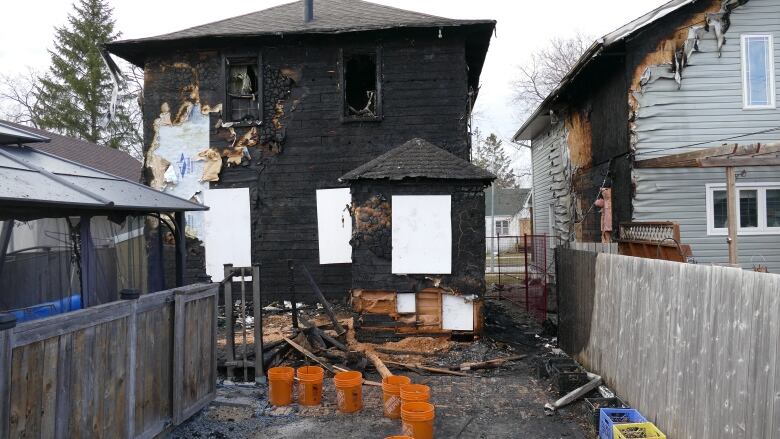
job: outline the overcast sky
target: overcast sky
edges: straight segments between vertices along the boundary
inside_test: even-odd
[[[511,83],[517,72],[517,66],[524,62],[533,51],[546,44],[551,38],[570,36],[578,32],[599,37],[666,2],[666,0],[544,0],[540,1],[516,0],[372,0],[377,3],[452,18],[486,18],[498,20],[497,33],[492,41],[481,80],[482,86],[476,109],[478,115],[477,124],[483,133],[495,132],[507,143],[520,124],[522,116],[511,103]],[[2,8],[3,24],[0,28],[0,70],[7,75],[22,71],[28,66],[44,70],[49,62],[47,49],[52,47],[54,27],[63,25],[73,2],[66,0],[4,0]],[[113,7],[118,29],[124,38],[136,38],[161,34],[242,14],[289,2],[291,0],[220,0],[216,2],[185,2],[150,0],[109,0]],[[526,159],[524,154],[510,147],[508,150],[518,162]]]

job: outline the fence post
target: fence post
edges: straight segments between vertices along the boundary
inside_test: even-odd
[[[10,416],[11,394],[12,362],[13,338],[13,329],[16,325],[16,317],[12,314],[0,314],[0,438],[6,438],[10,437]]]
[[[253,307],[255,320],[254,325],[255,355],[255,383],[262,384],[266,383],[265,371],[263,361],[263,329],[262,295],[260,282],[261,268],[260,262],[252,265],[253,299]]]
[[[503,285],[501,279],[501,264],[500,251],[501,247],[500,240],[500,236],[496,236],[496,244],[497,242],[496,249],[493,251],[497,258],[498,278],[498,283],[499,285]]]
[[[297,301],[295,288],[294,269],[294,264],[292,260],[287,260],[288,270],[288,286],[291,303],[292,326],[297,329],[299,328],[297,308]]]
[[[224,300],[226,324],[226,363],[231,364],[234,362],[235,350],[234,346],[235,328],[234,329],[235,319],[233,313],[232,286],[233,270],[233,264],[224,264]],[[232,380],[234,377],[234,367],[231,365],[226,367],[226,373],[227,379]]]
[[[126,396],[127,414],[126,427],[127,437],[131,439],[135,437],[135,411],[136,389],[136,373],[137,345],[137,303],[140,296],[140,291],[133,289],[125,289],[120,292],[120,300],[132,300],[131,314],[128,317],[128,359],[129,367],[127,381],[127,392]]]
[[[177,425],[182,422],[184,389],[184,364],[185,360],[184,356],[185,320],[185,296],[182,291],[178,290],[174,292],[174,307],[173,368],[172,374],[173,390],[172,400],[173,416],[173,424]]]
[[[529,262],[528,264],[529,253],[533,255],[533,251],[529,252],[528,244],[528,235],[524,233],[524,250],[525,248],[524,267],[525,271],[524,275],[525,297],[526,312],[529,312],[530,309],[529,304]]]

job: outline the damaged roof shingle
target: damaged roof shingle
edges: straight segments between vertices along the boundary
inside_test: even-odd
[[[405,178],[420,178],[462,180],[478,180],[491,181],[496,178],[493,174],[432,144],[425,140],[417,138],[411,140],[372,160],[340,177],[340,181],[347,181],[365,179],[378,179],[401,180]]]

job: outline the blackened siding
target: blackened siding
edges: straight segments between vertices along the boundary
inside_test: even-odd
[[[278,120],[283,126],[275,135],[282,140],[279,152],[263,144],[250,148],[251,162],[246,166],[223,169],[220,182],[212,183],[212,187],[249,187],[252,204],[252,258],[263,265],[263,290],[269,297],[287,292],[286,259],[293,259],[299,264],[306,264],[325,293],[332,297],[344,297],[351,284],[351,268],[349,264],[319,266],[315,190],[345,186],[337,181],[339,176],[412,138],[421,137],[465,159],[469,158],[467,126],[468,106],[467,72],[464,41],[455,35],[438,40],[433,33],[428,37],[368,39],[332,37],[306,42],[285,42],[281,40],[255,48],[230,47],[230,53],[261,53],[266,75],[282,71],[291,72],[294,79],[285,107],[285,116],[272,120],[276,116],[265,104],[264,126],[273,126]],[[342,100],[339,71],[340,49],[381,46],[382,91],[384,120],[380,122],[341,122]],[[181,57],[172,56],[146,66],[148,79],[150,69],[154,74],[146,89],[145,118],[147,132],[151,133],[151,123],[159,112],[159,103],[180,101],[180,90],[186,79],[169,66]],[[183,56],[198,67],[201,101],[213,105],[225,100],[220,53],[208,52]],[[299,273],[296,277],[297,291],[309,294],[309,288]],[[225,146],[213,138],[211,146]],[[147,134],[146,144],[152,140]]]
[[[426,180],[382,181],[358,180],[351,186],[353,206],[357,209],[353,222],[353,229],[360,232],[353,235],[352,287],[356,289],[381,290],[416,291],[434,286],[432,278],[441,278],[441,288],[450,288],[460,293],[483,295],[485,290],[485,225],[484,216],[485,212],[484,183],[472,181]],[[392,275],[391,209],[393,195],[451,195],[452,270],[450,275]],[[366,205],[375,214],[370,218],[362,218],[360,209]],[[373,219],[375,225],[361,228],[360,222]]]

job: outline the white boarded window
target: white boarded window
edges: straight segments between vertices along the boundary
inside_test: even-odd
[[[316,191],[320,264],[333,264],[352,263],[352,249],[350,243],[352,232],[352,222],[348,207],[351,202],[350,188],[340,188],[338,189],[325,189]]]
[[[742,57],[743,83],[744,108],[750,109],[775,108],[775,82],[774,69],[773,40],[771,35],[741,35]]]
[[[451,198],[448,194],[441,196],[392,196],[392,273],[397,274],[451,274],[451,267],[452,234],[451,227]]]
[[[251,267],[251,218],[249,192],[249,188],[236,188],[234,189],[210,189],[203,192],[204,204],[210,208],[204,214],[204,239],[206,266],[207,273],[215,283],[224,279],[224,264],[232,264],[237,267]]]

